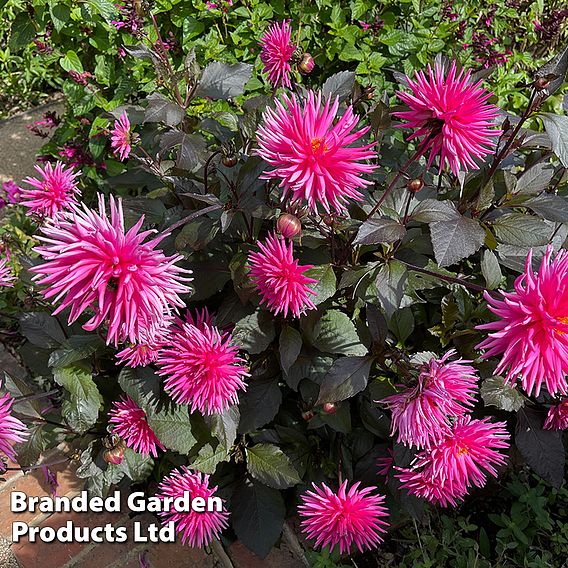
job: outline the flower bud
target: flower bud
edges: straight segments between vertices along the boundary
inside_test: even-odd
[[[237,162],[237,157],[234,155],[227,155],[222,157],[222,164],[226,167],[231,168],[235,166]]]
[[[336,403],[332,402],[328,402],[323,405],[323,409],[324,413],[329,414],[334,414],[336,413],[338,409]]]
[[[315,66],[315,62],[312,56],[308,53],[304,53],[298,67],[301,73],[304,75],[310,74],[313,70]]]
[[[277,229],[280,234],[286,238],[292,238],[297,235],[301,233],[301,223],[297,217],[288,213],[283,213],[279,218],[277,224]]]
[[[121,443],[112,449],[108,449],[103,452],[103,458],[105,462],[113,464],[118,465],[123,461],[126,447],[123,441]]]
[[[313,410],[307,410],[303,412],[302,413],[302,417],[305,421],[309,421],[314,418],[315,414]]]
[[[536,91],[542,91],[546,89],[549,85],[550,84],[550,80],[548,78],[544,77],[539,77],[534,81],[533,85]]]
[[[407,189],[413,193],[417,193],[424,187],[424,183],[422,179],[420,178],[415,178],[407,183]]]

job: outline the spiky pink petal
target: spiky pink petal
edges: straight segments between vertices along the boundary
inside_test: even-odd
[[[291,75],[291,59],[296,47],[291,40],[291,31],[289,19],[284,21],[272,23],[261,38],[260,43],[261,49],[260,58],[264,66],[264,71],[268,76],[270,82],[274,88],[291,86],[290,73]]]
[[[11,415],[12,407],[14,399],[7,393],[0,397],[0,452],[4,453],[10,460],[15,461],[16,455],[13,446],[16,443],[25,441],[29,433],[25,424],[18,419]]]
[[[544,425],[544,429],[555,430],[564,430],[568,429],[568,398],[564,398],[560,403],[550,407]]]
[[[7,263],[8,258],[0,258],[0,287],[13,287],[14,283],[16,279],[12,272],[11,268]]]
[[[362,174],[371,173],[376,169],[376,165],[360,162],[376,158],[376,153],[369,149],[374,145],[350,146],[365,135],[369,127],[352,132],[359,120],[350,105],[341,117],[337,118],[339,103],[337,97],[332,105],[328,99],[322,107],[322,94],[309,91],[306,100],[302,103],[293,95],[282,95],[282,102],[275,100],[276,109],[267,108],[263,116],[263,122],[258,131],[258,155],[274,168],[262,174],[265,179],[279,179],[285,198],[290,194],[293,201],[306,200],[310,209],[316,212],[320,204],[328,213],[332,210],[343,211],[350,199],[360,201],[362,196],[358,189],[368,186],[371,182],[362,178]]]
[[[342,554],[350,551],[353,543],[361,553],[366,549],[374,549],[383,541],[382,534],[386,532],[387,523],[384,519],[388,516],[388,511],[383,505],[385,497],[377,494],[372,494],[376,487],[358,488],[361,483],[357,482],[347,491],[347,479],[341,485],[336,494],[323,482],[320,487],[313,483],[314,491],[307,491],[301,498],[303,503],[297,508],[302,519],[301,528],[308,538],[315,539],[315,546],[321,548],[328,546],[332,549],[338,545]]]
[[[118,156],[121,161],[124,161],[129,155],[132,149],[131,142],[131,133],[130,131],[131,125],[125,110],[114,123],[111,133],[111,146],[115,155]]]

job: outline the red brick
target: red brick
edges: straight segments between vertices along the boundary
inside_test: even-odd
[[[80,553],[83,549],[92,548],[92,544],[75,542],[63,543],[57,541],[46,543],[37,540],[33,543],[28,542],[25,538],[18,543],[12,544],[12,550],[23,568],[38,568],[38,558],[41,559],[41,568],[60,568]],[[103,526],[108,523],[117,524],[123,514],[119,513],[73,513],[55,513],[38,526],[43,527],[49,526],[56,530],[71,521],[75,527],[93,527]]]
[[[294,557],[292,553],[288,548],[286,544],[283,543],[280,548],[274,548],[265,559],[262,559],[246,548],[240,541],[236,541],[229,546],[228,553],[232,561],[236,568],[305,568],[303,564]]]
[[[214,557],[207,554],[204,550],[195,548],[177,542],[175,543],[158,543],[148,550],[146,557],[152,568],[216,568],[216,563]]]

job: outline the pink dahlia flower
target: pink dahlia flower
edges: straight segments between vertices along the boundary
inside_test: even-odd
[[[513,384],[519,376],[523,388],[528,394],[538,396],[544,382],[549,393],[554,396],[558,393],[567,394],[568,352],[568,251],[562,249],[552,260],[553,248],[549,247],[541,262],[538,274],[532,270],[532,250],[527,256],[524,273],[516,279],[513,292],[503,292],[504,300],[499,300],[486,293],[485,297],[492,312],[499,316],[497,321],[481,325],[477,329],[490,330],[490,335],[476,347],[485,350],[484,357],[501,356],[495,374],[507,371],[506,379]]]
[[[124,161],[129,155],[132,148],[131,144],[132,142],[130,129],[131,125],[125,110],[114,123],[114,125],[111,131],[111,146],[115,155],[118,156],[121,161]]]
[[[75,178],[82,173],[66,166],[61,162],[57,162],[53,168],[52,163],[46,163],[43,170],[39,165],[34,166],[42,179],[28,177],[22,181],[35,189],[20,188],[19,203],[29,208],[31,213],[44,217],[52,217],[60,211],[71,208],[77,201],[76,197],[80,194]]]
[[[265,243],[257,242],[260,251],[249,253],[250,276],[261,296],[261,303],[266,304],[269,310],[276,314],[282,313],[285,317],[291,314],[297,318],[307,310],[314,309],[315,305],[309,297],[316,294],[308,285],[318,281],[308,277],[304,273],[312,267],[312,265],[299,266],[297,259],[293,257],[293,243],[273,234],[269,234]]]
[[[41,229],[43,236],[37,237],[46,244],[35,249],[46,261],[33,269],[39,284],[45,286],[44,297],[61,303],[54,315],[70,307],[69,323],[74,322],[84,311],[93,310],[94,314],[82,328],[91,332],[103,324],[108,324],[107,343],[127,341],[137,343],[157,333],[176,308],[185,306],[179,295],[190,291],[184,283],[190,279],[181,275],[191,273],[174,264],[184,257],[177,255],[167,257],[156,247],[165,234],[144,242],[153,231],[140,231],[143,221],[143,217],[129,230],[125,231],[122,203],[110,197],[110,220],[107,216],[104,197],[99,194],[99,212],[75,205],[72,210],[51,220]]]
[[[419,376],[417,386],[387,397],[383,401],[391,411],[392,435],[398,430],[398,441],[419,448],[427,448],[434,444],[450,431],[449,417],[455,418],[461,416],[470,409],[475,399],[474,395],[478,379],[475,369],[469,365],[470,361],[447,361],[456,354],[455,350],[450,350],[440,359],[431,359],[424,367]]]
[[[260,58],[264,66],[264,72],[268,74],[268,79],[274,88],[291,86],[290,76],[291,72],[291,62],[296,46],[292,43],[290,21],[273,22],[261,38],[260,43],[261,49]]]
[[[0,397],[0,451],[4,453],[10,460],[15,461],[17,458],[12,444],[25,441],[28,435],[27,427],[18,419],[10,415],[14,401],[8,393]]]
[[[134,400],[127,396],[118,401],[114,402],[109,413],[109,423],[113,424],[113,433],[123,438],[126,446],[130,448],[141,455],[157,457],[157,447],[165,451],[164,447],[148,424],[146,414],[144,410],[138,406]]]
[[[3,183],[3,189],[5,193],[7,201],[11,204],[15,204],[19,202],[20,196],[22,190],[13,180],[9,180]]]
[[[0,287],[13,287],[14,283],[16,279],[7,263],[8,258],[0,258]]]
[[[223,506],[222,510],[218,510],[198,512],[193,510],[187,511],[178,511],[174,509],[160,513],[163,523],[174,522],[176,531],[181,537],[183,543],[195,547],[201,548],[210,544],[213,538],[219,538],[220,534],[228,525],[228,514]],[[206,503],[210,497],[212,503],[214,498],[222,504],[222,500],[214,495],[217,490],[217,486],[209,488],[209,476],[198,472],[193,472],[183,465],[180,469],[174,471],[160,483],[157,494],[160,499],[167,497],[179,498],[184,496],[184,492],[189,492],[191,501],[198,497],[205,499]]]
[[[171,342],[162,348],[158,357],[158,364],[161,368],[159,374],[165,378],[164,388],[177,403],[190,405],[192,412],[198,410],[203,414],[221,413],[231,405],[238,403],[238,391],[246,388],[243,379],[248,376],[243,359],[238,356],[238,347],[231,345],[231,335],[221,333],[216,327],[203,323],[201,329],[191,323],[178,320],[171,329]]]
[[[383,519],[388,516],[388,511],[383,505],[385,499],[383,495],[370,494],[377,488],[371,487],[359,489],[360,482],[356,483],[347,491],[347,481],[344,481],[336,494],[323,482],[320,488],[313,483],[314,491],[308,491],[301,496],[303,503],[297,508],[302,519],[301,528],[308,538],[315,539],[315,547],[323,547],[329,546],[332,550],[338,543],[341,554],[349,551],[353,542],[360,552],[375,548],[383,541],[382,534],[386,532],[387,522]]]
[[[544,429],[555,430],[564,430],[568,429],[568,398],[564,398],[559,404],[551,406],[549,409],[547,417],[544,424]]]
[[[376,158],[376,153],[369,149],[374,145],[349,146],[368,132],[369,126],[351,133],[357,125],[358,119],[350,105],[335,123],[339,102],[337,98],[331,106],[328,100],[322,108],[322,95],[309,91],[307,100],[302,104],[294,95],[282,97],[283,103],[276,101],[276,109],[267,108],[263,117],[263,123],[258,130],[258,153],[273,169],[262,174],[265,179],[278,178],[285,197],[290,194],[293,201],[306,200],[311,210],[316,212],[319,204],[328,212],[332,210],[343,211],[349,199],[360,201],[363,195],[357,190],[371,184],[368,180],[362,179],[361,174],[373,172],[377,166],[359,162]]]
[[[481,81],[474,83],[471,79],[471,72],[457,71],[454,61],[447,72],[443,66],[437,65],[433,71],[429,65],[427,77],[422,71],[417,72],[414,79],[407,77],[407,81],[412,93],[397,92],[398,97],[409,106],[409,110],[392,114],[408,122],[405,126],[414,131],[408,139],[421,138],[424,149],[430,149],[428,165],[432,163],[435,156],[439,154],[441,167],[447,162],[455,176],[461,170],[477,169],[476,158],[481,159],[493,151],[496,140],[500,134],[499,130],[492,128],[493,122],[499,113],[498,107],[486,102],[492,94],[480,87]]]
[[[156,361],[160,350],[167,342],[169,337],[169,325],[172,320],[166,320],[164,325],[152,334],[143,333],[137,343],[133,343],[124,348],[115,355],[118,361],[126,366],[131,368],[144,367]]]
[[[411,468],[400,468],[400,473],[396,475],[407,490],[412,494],[443,506],[454,505],[467,494],[470,487],[483,487],[487,480],[487,474],[497,477],[496,467],[504,464],[507,458],[497,450],[509,448],[509,434],[506,430],[505,423],[490,423],[488,417],[480,420],[472,419],[469,415],[458,418],[452,427],[451,432],[436,445],[417,454],[414,464]]]

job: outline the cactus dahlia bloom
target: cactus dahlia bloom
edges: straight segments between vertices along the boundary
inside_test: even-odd
[[[562,249],[552,259],[553,249],[549,246],[536,273],[532,269],[532,250],[527,256],[524,273],[516,279],[513,292],[503,292],[503,300],[498,300],[486,293],[485,297],[492,312],[499,317],[497,321],[481,325],[476,329],[489,330],[489,336],[476,347],[485,350],[484,357],[502,356],[495,373],[507,372],[506,378],[511,384],[520,378],[523,389],[530,395],[538,396],[544,382],[550,395],[567,394],[568,352],[568,251]]]
[[[132,144],[130,128],[130,122],[125,110],[114,123],[113,129],[111,131],[111,146],[115,155],[123,162],[129,155],[132,148],[131,144]]]
[[[509,434],[506,430],[505,423],[490,423],[488,417],[480,420],[472,419],[469,415],[458,418],[447,435],[434,446],[418,453],[411,468],[399,468],[400,473],[396,474],[404,488],[414,495],[445,506],[450,504],[454,506],[465,496],[471,487],[483,487],[487,480],[487,474],[497,477],[496,466],[504,465],[506,457],[497,450],[509,448]]]
[[[268,79],[274,88],[291,86],[290,76],[291,72],[291,60],[296,47],[291,40],[291,30],[289,20],[272,23],[262,37],[259,43],[261,47],[260,59],[264,65],[264,72],[268,74]]]
[[[238,391],[246,388],[243,379],[248,376],[244,362],[238,355],[238,348],[230,344],[231,340],[230,334],[222,334],[217,327],[208,325],[205,321],[196,322],[202,324],[201,328],[188,321],[178,319],[171,329],[170,342],[161,349],[157,361],[160,368],[159,375],[164,377],[164,388],[176,403],[190,405],[192,412],[198,410],[204,414],[221,413],[232,404],[238,404]]]
[[[35,249],[45,261],[33,269],[38,284],[45,286],[44,297],[60,303],[54,315],[70,307],[69,323],[76,321],[82,313],[91,310],[95,313],[82,327],[89,332],[104,324],[108,325],[107,342],[115,345],[123,341],[137,343],[155,335],[176,308],[185,306],[179,295],[190,291],[185,284],[189,271],[178,267],[175,263],[183,258],[179,255],[167,257],[156,247],[165,235],[145,241],[154,231],[140,231],[143,221],[143,217],[129,230],[125,231],[122,203],[110,197],[110,220],[107,214],[104,197],[99,194],[99,211],[93,211],[83,204],[48,221],[41,229],[42,235],[37,238],[45,244]]]
[[[174,522],[176,531],[181,537],[182,542],[191,546],[201,548],[210,544],[213,538],[219,538],[220,534],[228,525],[228,514],[225,509],[199,512],[193,510],[187,511],[177,511],[174,506],[170,511],[163,511],[159,513],[164,523]],[[222,505],[222,500],[214,495],[218,486],[209,488],[209,476],[198,472],[193,472],[184,465],[163,479],[158,488],[157,496],[161,499],[183,497],[185,491],[189,492],[191,501],[198,497],[204,498],[206,502],[214,497]]]
[[[80,175],[81,171],[76,171],[66,166],[61,162],[57,162],[53,168],[52,163],[46,163],[43,170],[39,165],[34,166],[42,179],[28,177],[22,181],[35,189],[20,188],[18,202],[31,210],[29,212],[45,217],[52,217],[60,211],[71,208],[77,201],[76,197],[80,194],[75,178]]]
[[[564,430],[568,429],[568,398],[566,398],[558,404],[550,407],[548,413],[547,417],[544,423],[544,429],[555,430]]]
[[[15,279],[14,275],[13,275],[11,270],[7,263],[8,259],[6,258],[0,258],[0,287],[13,287]]]
[[[136,402],[129,397],[122,397],[121,401],[115,401],[109,413],[109,423],[113,424],[113,433],[123,438],[126,446],[143,455],[157,457],[157,447],[165,451],[164,447],[148,424],[145,411],[136,404]]]
[[[360,162],[376,158],[376,153],[369,149],[374,145],[350,146],[368,132],[369,126],[353,132],[359,121],[350,105],[336,121],[339,102],[337,98],[332,105],[328,100],[322,108],[322,95],[310,91],[306,100],[302,102],[293,95],[283,95],[282,102],[276,101],[276,109],[266,108],[263,117],[263,123],[258,130],[258,155],[274,168],[262,174],[265,179],[278,178],[286,199],[289,194],[293,201],[306,200],[310,209],[315,212],[320,204],[326,212],[344,210],[349,199],[360,201],[363,195],[357,190],[371,184],[360,175],[373,172],[377,166]]]
[[[381,535],[386,532],[387,522],[383,519],[388,516],[388,511],[383,505],[385,497],[381,495],[371,494],[376,488],[370,487],[359,489],[360,482],[356,483],[347,491],[347,481],[344,481],[336,494],[323,482],[320,488],[313,483],[314,491],[308,491],[300,497],[304,503],[297,508],[302,519],[301,528],[308,538],[315,539],[315,546],[322,548],[328,546],[332,549],[339,544],[340,554],[349,552],[353,542],[359,551],[376,548],[383,540]]]
[[[476,158],[481,159],[492,152],[497,138],[501,132],[492,127],[494,119],[498,116],[499,110],[496,106],[487,102],[492,94],[480,87],[482,81],[472,82],[470,71],[457,73],[456,64],[454,61],[447,72],[442,65],[436,65],[434,71],[429,65],[427,76],[421,71],[417,72],[414,79],[407,77],[407,82],[412,93],[397,92],[398,97],[409,106],[409,110],[392,114],[408,122],[405,126],[414,131],[408,139],[421,138],[424,149],[430,150],[428,165],[432,164],[435,156],[439,154],[441,169],[446,161],[455,176],[461,170],[477,169]]]
[[[27,427],[18,419],[10,415],[14,401],[8,393],[7,393],[0,398],[0,452],[3,452],[10,460],[15,461],[16,455],[13,446],[14,443],[23,442],[28,435]]]
[[[447,361],[455,354],[455,350],[450,350],[440,359],[431,359],[424,367],[419,376],[417,386],[387,397],[383,401],[391,411],[392,435],[398,430],[398,441],[419,448],[430,447],[450,431],[449,417],[460,417],[470,409],[475,399],[474,395],[478,378],[475,369],[469,365],[470,361]]]
[[[308,285],[318,281],[308,277],[303,274],[313,266],[311,265],[300,266],[297,259],[293,259],[293,244],[281,237],[277,237],[275,233],[269,234],[265,243],[257,242],[260,251],[249,253],[250,276],[261,296],[261,303],[266,304],[269,310],[276,314],[282,313],[285,317],[291,314],[297,318],[307,310],[316,308],[309,295],[315,293]]]

